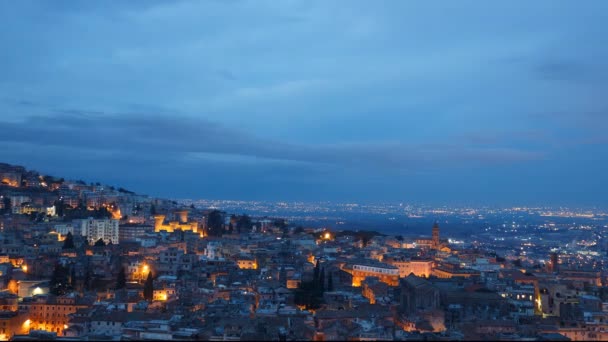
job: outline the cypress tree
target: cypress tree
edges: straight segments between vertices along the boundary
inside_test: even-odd
[[[327,291],[331,292],[334,291],[333,280],[333,276],[331,271],[328,276],[327,289]]]
[[[314,270],[313,281],[314,283],[318,282],[319,278],[320,264],[319,260],[317,258]]]
[[[71,249],[75,248],[74,242],[73,240],[73,236],[71,232],[68,232],[64,241],[64,243],[62,249]]]
[[[325,288],[325,272],[324,267],[322,270],[321,268],[319,279],[319,288],[321,292],[323,292]]]
[[[153,299],[153,290],[154,292],[153,286],[153,282],[152,273],[151,270],[148,274],[146,281],[144,285],[144,291],[143,289],[144,295],[144,299],[150,301],[154,300]]]
[[[116,288],[117,290],[122,289],[126,287],[126,277],[125,268],[123,267],[121,267],[120,271],[119,271],[117,279]]]

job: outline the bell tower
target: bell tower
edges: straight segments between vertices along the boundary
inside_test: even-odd
[[[440,232],[438,224],[436,220],[435,222],[432,229],[432,241],[433,247],[434,249],[438,249],[439,245],[439,232]]]

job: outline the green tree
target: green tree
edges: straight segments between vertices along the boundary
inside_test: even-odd
[[[278,228],[284,233],[286,234],[288,225],[286,220],[281,218],[282,219],[278,219],[274,220],[273,225]]]
[[[333,278],[332,272],[329,272],[327,284],[327,291],[331,292],[334,291]]]
[[[247,232],[251,230],[253,224],[251,219],[248,215],[244,214],[239,217],[238,216],[237,225],[237,231],[238,233]]]
[[[319,279],[320,269],[320,263],[318,259],[317,258],[313,273],[313,283],[318,283]]]
[[[121,267],[117,277],[116,289],[118,290],[122,289],[126,287],[126,274],[124,266],[122,267]]]
[[[223,234],[224,226],[224,213],[218,210],[212,210],[208,215],[207,222],[209,234],[211,236],[220,236]]]
[[[67,293],[71,288],[69,281],[69,270],[65,267],[59,263],[56,263],[51,278],[49,286],[50,288],[50,293],[57,295],[63,295]]]
[[[62,217],[64,216],[65,208],[65,204],[62,198],[61,199],[54,201],[54,204],[57,216]]]
[[[87,266],[87,268],[85,273],[84,282],[84,288],[86,291],[90,291],[91,289],[91,280],[92,282],[90,270]]]
[[[319,280],[319,284],[318,285],[321,292],[323,292],[325,289],[325,271],[323,267],[320,272]]]
[[[152,272],[150,271],[145,282],[143,291],[144,297],[144,299],[148,301],[152,301],[153,299],[153,291],[154,293],[153,283]]]
[[[64,241],[64,243],[62,249],[71,249],[75,248],[72,232],[68,232]]]
[[[10,213],[12,210],[11,200],[9,197],[5,196],[4,195],[3,200],[4,213]]]

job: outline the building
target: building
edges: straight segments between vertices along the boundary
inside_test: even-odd
[[[413,273],[415,276],[421,277],[428,278],[432,273],[434,263],[432,260],[422,259],[416,259],[408,258],[401,256],[390,256],[384,258],[383,262],[394,266],[399,269],[399,277],[404,278]]]
[[[138,224],[129,223],[120,225],[119,230],[119,242],[132,241],[137,241],[137,239],[145,237],[146,234],[154,231],[154,227],[150,225]]]
[[[70,315],[74,313],[79,309],[88,307],[92,303],[86,302],[81,298],[74,296],[56,296],[48,295],[35,298],[29,301],[25,301],[20,304],[20,309],[28,312],[28,317],[27,324],[30,330],[44,330],[50,332],[56,332],[59,336],[63,334],[64,329],[67,329]]]
[[[452,278],[456,277],[465,278],[480,277],[481,273],[475,270],[466,268],[461,268],[460,265],[452,263],[443,263],[436,267],[432,271],[432,275],[433,275],[439,278]]]
[[[380,281],[392,286],[397,286],[399,282],[399,269],[392,265],[375,261],[373,260],[361,259],[356,261],[352,261],[342,266],[341,270],[351,275],[352,275],[352,286],[357,287],[361,286],[362,281],[369,277],[377,277]]]
[[[80,230],[80,234],[87,237],[89,243],[94,243],[100,239],[101,239],[107,244],[111,242],[114,244],[120,243],[119,232],[119,220],[113,219],[96,219],[90,218],[85,220],[81,220]]]
[[[434,310],[439,308],[440,304],[440,291],[425,279],[412,275],[410,275],[401,280],[399,288],[400,292],[399,305],[399,311],[406,314],[415,314],[422,310]]]
[[[166,216],[164,215],[158,215],[154,216],[155,222],[154,231],[157,232],[164,231],[169,232],[173,232],[177,230],[190,231],[197,233],[199,232],[199,226],[198,222],[188,222],[188,210],[175,211],[174,220],[170,220],[168,224],[164,224]],[[202,234],[202,230],[200,233]]]

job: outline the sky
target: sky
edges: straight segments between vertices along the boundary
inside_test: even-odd
[[[172,198],[204,198],[249,200],[371,202],[397,201],[447,205],[544,205],[607,206],[608,176],[608,1],[431,1],[284,0],[128,1],[32,1],[0,2],[0,162],[19,164],[46,174],[118,185],[140,193]]]

